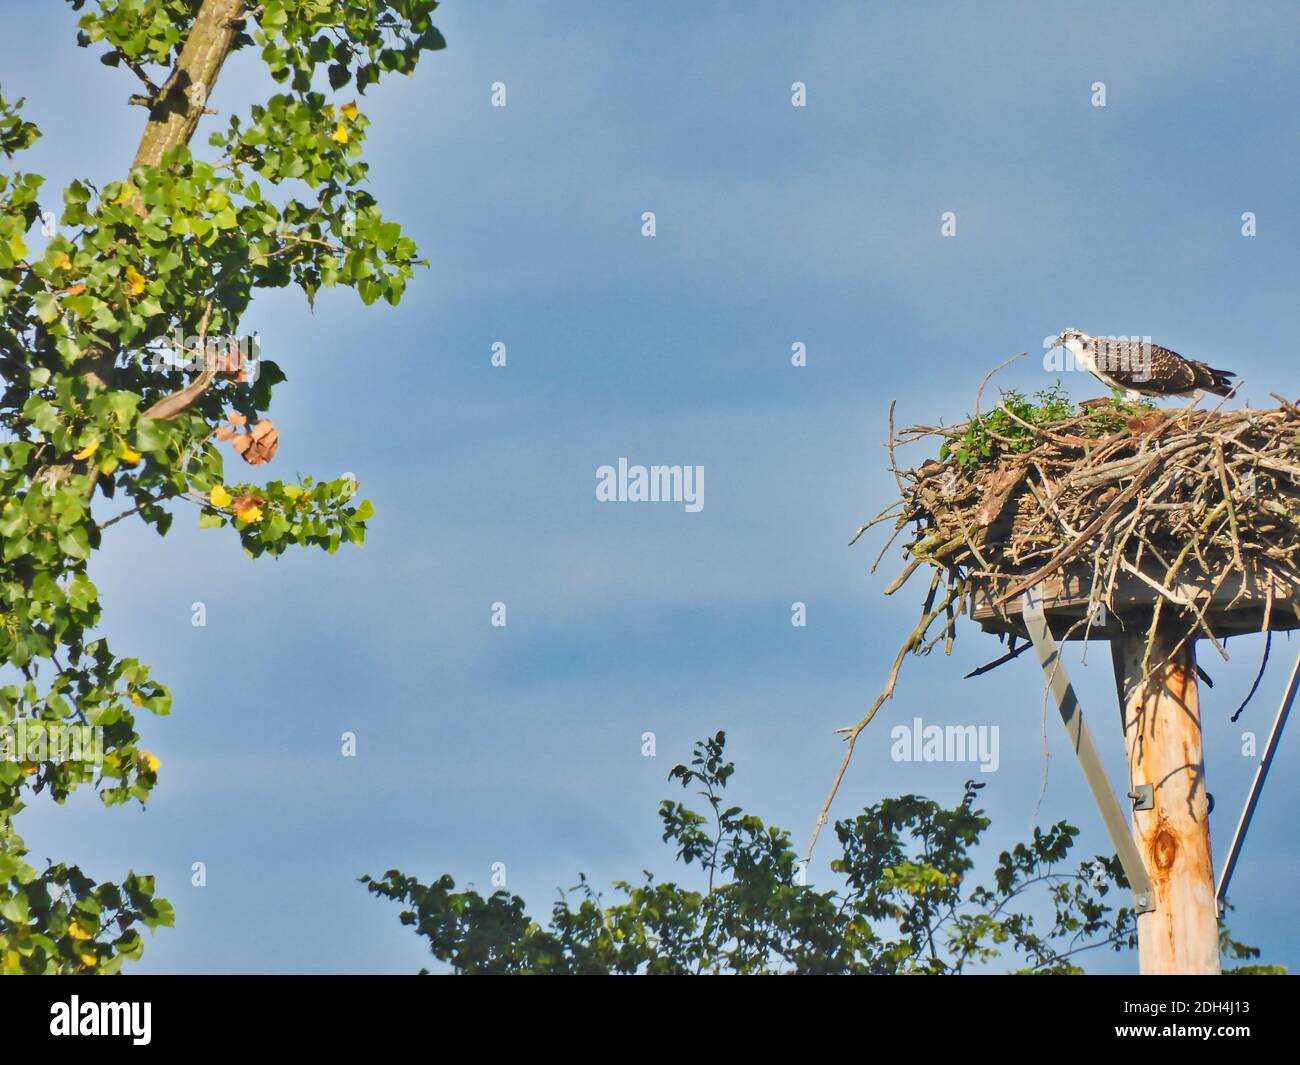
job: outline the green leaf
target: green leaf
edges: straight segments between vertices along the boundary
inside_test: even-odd
[[[16,924],[25,925],[29,918],[29,905],[26,891],[19,891],[0,904],[0,915]]]
[[[76,526],[63,532],[60,536],[58,541],[60,549],[67,555],[75,559],[84,560],[89,557],[90,551],[88,536],[85,526]]]

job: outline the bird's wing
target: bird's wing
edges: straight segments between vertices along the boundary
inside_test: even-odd
[[[1198,376],[1192,363],[1177,353],[1152,343],[1148,348],[1150,355],[1150,383],[1166,393],[1175,394],[1192,390],[1198,383]]]
[[[1174,394],[1196,387],[1196,374],[1191,364],[1175,352],[1157,345],[1131,339],[1095,338],[1097,366],[1100,370],[1124,388]]]

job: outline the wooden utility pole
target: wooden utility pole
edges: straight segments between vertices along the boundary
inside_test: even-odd
[[[1192,639],[1162,667],[1178,639],[1170,630],[1158,629],[1148,664],[1156,667],[1151,678],[1143,682],[1143,659],[1146,649],[1146,626],[1134,625],[1111,643],[1123,723],[1131,794],[1135,796],[1132,823],[1134,838],[1154,886],[1156,910],[1137,916],[1141,974],[1220,974],[1217,910],[1208,825],[1208,810],[1194,646]]]

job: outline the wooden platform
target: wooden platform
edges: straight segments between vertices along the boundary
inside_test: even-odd
[[[1272,580],[1273,605],[1268,627],[1274,631],[1300,629],[1300,589],[1277,578],[1251,573],[1246,577],[1244,590],[1242,576],[1229,575],[1213,598],[1204,618],[1217,637],[1262,631],[1268,594],[1267,581]],[[1085,615],[1092,578],[1092,569],[1080,567],[1046,577],[1038,586],[1048,623],[1056,639],[1064,639],[1071,626]],[[1134,624],[1149,623],[1156,599],[1163,598],[1151,585],[1131,574],[1123,573],[1117,578],[1114,606],[1104,625],[1093,623],[1089,639],[1113,639]],[[968,612],[987,632],[1028,636],[1021,618],[1019,597],[993,609],[988,587],[976,587],[968,604]],[[1208,577],[1180,581],[1172,591],[1176,598],[1199,609],[1212,592],[1214,580]],[[1177,618],[1182,612],[1178,605],[1166,598],[1161,617]],[[1068,638],[1083,639],[1085,627],[1081,626]],[[1147,574],[1159,584],[1163,575]]]

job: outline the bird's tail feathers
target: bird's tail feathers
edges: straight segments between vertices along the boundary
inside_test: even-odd
[[[1202,380],[1197,383],[1206,391],[1219,396],[1228,396],[1234,387],[1233,380],[1237,375],[1233,372],[1221,370],[1209,366],[1204,363],[1196,362],[1195,365],[1198,375]]]

